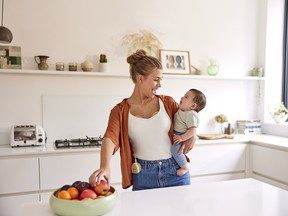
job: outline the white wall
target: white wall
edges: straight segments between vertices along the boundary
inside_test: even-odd
[[[220,62],[221,73],[228,74],[247,75],[250,69],[257,64],[258,10],[258,0],[249,1],[223,0],[214,1],[210,0],[188,0],[170,1],[160,0],[156,1],[150,0],[144,1],[126,0],[122,1],[112,0],[101,1],[93,0],[61,0],[57,1],[35,0],[8,0],[5,5],[5,25],[11,29],[14,35],[13,44],[22,46],[23,55],[25,59],[24,68],[36,68],[33,57],[38,54],[46,54],[51,56],[50,62],[54,69],[56,61],[63,61],[67,63],[73,61],[80,63],[86,58],[93,60],[101,53],[107,53],[109,59],[113,64],[115,70],[126,69],[127,65],[123,59],[126,55],[125,49],[120,46],[122,36],[142,29],[149,29],[159,36],[165,49],[189,50],[191,55],[191,63],[200,66],[207,64],[209,58],[215,58]]]
[[[38,0],[10,0],[5,2],[5,17],[4,24],[12,30],[14,37],[13,44],[22,46],[23,68],[28,69],[36,69],[33,58],[36,54],[46,54],[52,57],[49,60],[51,70],[54,70],[55,62],[62,61],[66,63],[73,61],[80,63],[86,59],[92,60],[96,67],[96,60],[100,53],[106,53],[110,64],[111,71],[115,73],[128,73],[128,65],[126,61],[126,49],[120,45],[122,36],[143,29],[148,29],[157,34],[163,44],[163,49],[189,50],[192,64],[205,70],[209,58],[215,58],[220,62],[220,75],[241,76],[248,75],[251,68],[259,64],[259,55],[258,31],[259,15],[258,0],[223,0],[215,1],[209,0],[197,1],[182,0],[176,1],[137,1],[129,0],[121,1],[111,0],[103,1],[87,0],[83,1],[69,0],[50,1]],[[28,122],[42,124],[42,114],[41,95],[95,95],[100,94],[129,96],[133,86],[131,81],[126,78],[110,78],[28,75],[1,75],[0,76],[0,144],[9,142],[7,135],[10,125]],[[200,132],[217,132],[213,119],[216,114],[225,113],[231,121],[242,119],[257,118],[257,106],[256,102],[257,86],[254,81],[225,81],[173,80],[168,80],[163,82],[163,87],[159,93],[169,94],[178,101],[181,95],[191,87],[199,88],[207,95],[208,101],[207,107],[201,114],[202,125],[198,128]]]

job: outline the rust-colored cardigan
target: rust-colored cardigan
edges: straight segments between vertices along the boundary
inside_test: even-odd
[[[122,187],[125,189],[132,185],[132,181],[131,166],[134,161],[133,152],[131,144],[129,141],[128,132],[128,123],[129,105],[126,98],[118,104],[111,110],[108,125],[105,133],[103,138],[109,138],[115,145],[113,155],[117,151],[120,146],[121,165],[122,179]],[[173,117],[178,109],[178,105],[172,97],[168,96],[160,95],[155,95],[162,100],[166,111],[169,116],[171,120],[171,126],[169,131],[169,135],[172,145],[173,141]]]

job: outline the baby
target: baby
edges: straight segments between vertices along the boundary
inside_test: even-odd
[[[177,163],[181,167],[177,171],[177,175],[180,176],[184,175],[189,169],[186,159],[185,155],[183,153],[179,154],[178,153],[182,143],[181,142],[185,141],[196,135],[196,129],[199,124],[199,120],[198,113],[205,107],[206,103],[206,98],[204,94],[200,91],[196,89],[191,89],[180,99],[179,109],[174,116],[174,135],[173,139],[174,143],[172,146],[172,154]]]

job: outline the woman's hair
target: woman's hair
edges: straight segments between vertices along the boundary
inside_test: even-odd
[[[204,107],[205,109],[206,103],[206,96],[200,91],[196,89],[190,89],[191,92],[194,93],[195,97],[194,96],[193,102],[197,104],[197,106],[195,110],[197,112],[201,111]]]
[[[135,82],[136,84],[136,75],[139,74],[140,74],[146,77],[151,73],[153,69],[157,68],[158,69],[162,69],[162,66],[160,61],[156,58],[151,56],[147,56],[145,51],[141,49],[139,50],[127,57],[127,61],[130,65],[130,76],[134,84]]]

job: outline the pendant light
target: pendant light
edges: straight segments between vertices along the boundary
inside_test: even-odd
[[[2,0],[2,16],[0,30],[0,43],[7,44],[11,43],[11,42],[13,38],[12,32],[7,28],[3,26],[4,9],[4,0]]]

